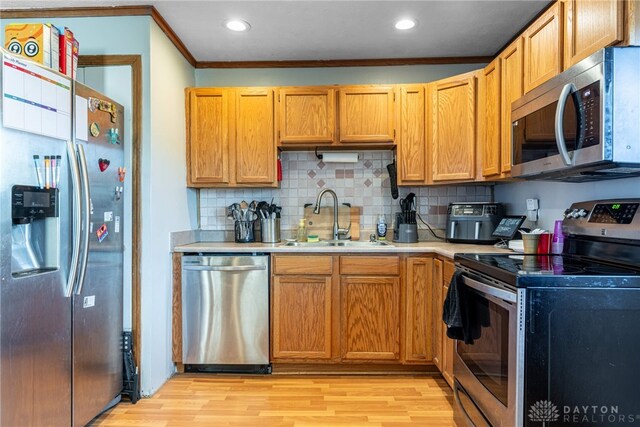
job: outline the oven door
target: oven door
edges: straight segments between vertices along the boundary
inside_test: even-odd
[[[462,389],[469,398],[466,402],[456,396],[456,401],[463,413],[470,414],[479,410],[493,427],[512,427],[517,425],[517,407],[522,388],[522,377],[518,375],[517,354],[521,347],[518,343],[518,294],[513,290],[495,283],[489,284],[465,274],[463,278],[464,286],[469,287],[466,291],[467,311],[473,317],[470,325],[473,342],[468,344],[462,341],[457,341],[454,358],[454,376]],[[477,424],[468,419],[469,426]],[[458,395],[461,390],[455,390]]]
[[[604,148],[606,142],[603,115],[606,96],[601,64],[575,76],[559,75],[554,81],[551,89],[536,98],[531,99],[512,111],[512,177],[527,177],[542,174],[548,175],[562,172],[575,167],[585,167],[612,160],[611,151]]]

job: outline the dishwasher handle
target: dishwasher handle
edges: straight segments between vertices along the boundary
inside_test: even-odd
[[[183,265],[183,270],[200,271],[214,271],[237,272],[264,270],[268,269],[266,265],[258,265],[236,266],[220,266],[198,265]]]

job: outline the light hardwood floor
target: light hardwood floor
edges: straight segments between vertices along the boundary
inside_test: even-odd
[[[136,405],[121,403],[95,420],[90,426],[164,426],[168,427],[187,426],[236,426],[243,427],[260,426],[363,426],[371,427],[412,426],[453,427],[452,391],[440,376],[387,375],[383,376],[304,376],[294,375],[244,376],[205,374],[181,374],[173,377],[152,398],[140,400]]]

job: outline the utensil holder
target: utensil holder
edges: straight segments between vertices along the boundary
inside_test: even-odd
[[[523,243],[524,249],[524,254],[537,254],[538,252],[539,234],[522,234]]]
[[[234,225],[235,235],[235,243],[246,243],[255,242],[254,221],[235,221],[235,227]]]
[[[269,218],[260,220],[261,230],[261,241],[264,243],[276,243],[280,242],[280,225],[281,221],[280,218]]]

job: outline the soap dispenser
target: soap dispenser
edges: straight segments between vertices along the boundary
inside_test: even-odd
[[[296,239],[299,242],[306,242],[307,240],[307,230],[306,225],[304,217],[303,219],[300,219],[297,232]]]

